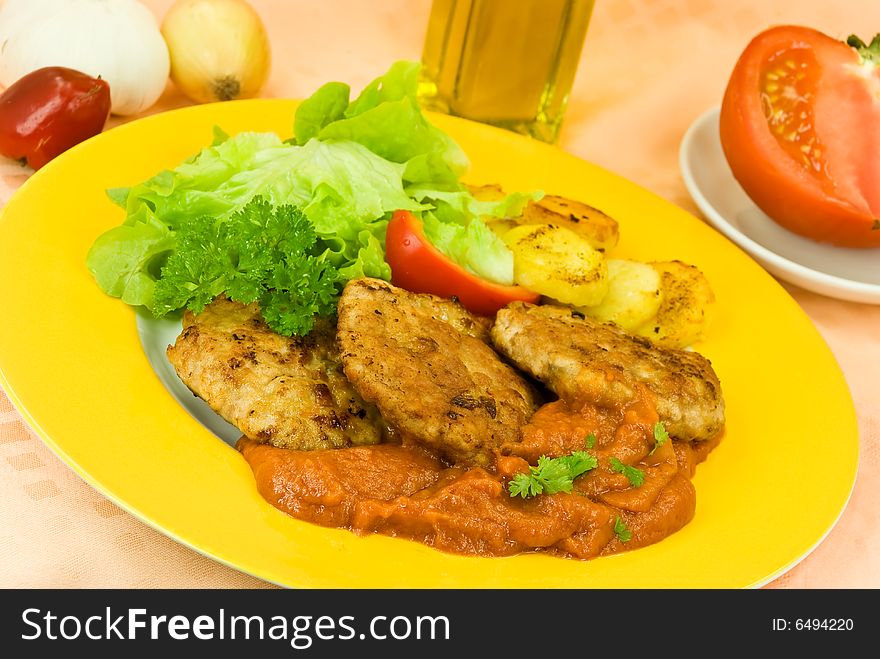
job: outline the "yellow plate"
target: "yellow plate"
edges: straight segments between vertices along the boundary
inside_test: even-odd
[[[840,516],[853,487],[858,459],[858,433],[852,401],[838,365],[812,323],[780,285],[731,242],[688,213],[625,180],[554,148],[504,131],[443,116],[431,118],[458,141],[473,160],[468,182],[497,182],[512,190],[541,189],[578,198],[604,210],[621,222],[621,242],[615,255],[650,260],[680,259],[703,269],[717,294],[717,309],[710,335],[697,349],[710,358],[721,380],[728,410],[727,437],[696,471],[697,515],[683,530],[651,547],[585,562],[532,554],[499,559],[450,556],[414,542],[380,536],[362,537],[297,521],[272,508],[257,493],[248,464],[178,403],[153,368],[140,341],[134,309],[101,293],[85,266],[86,252],[97,235],[121,222],[124,214],[106,198],[104,189],[134,184],[178,163],[209,143],[215,123],[231,134],[242,130],[277,131],[283,139],[291,135],[295,101],[254,100],[192,107],[150,117],[114,128],[68,151],[32,176],[7,204],[0,218],[3,317],[0,323],[0,381],[19,411],[51,449],[100,492],[156,529],[214,559],[268,581],[290,587],[400,587],[747,588],[762,585],[795,565],[821,541]]]

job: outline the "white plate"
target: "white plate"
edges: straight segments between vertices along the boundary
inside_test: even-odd
[[[722,149],[719,134],[719,107],[702,114],[686,131],[680,146],[679,163],[686,187],[697,205],[711,224],[747,252],[774,276],[816,293],[855,302],[880,304],[880,249],[849,249],[820,244],[796,235],[774,222],[753,203],[733,176]]]

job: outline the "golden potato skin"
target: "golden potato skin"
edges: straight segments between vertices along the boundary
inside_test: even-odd
[[[536,201],[529,201],[520,215],[512,218],[488,220],[489,225],[513,251],[516,283],[540,293],[548,301],[571,305],[590,317],[615,324],[660,346],[671,348],[682,348],[694,345],[703,339],[710,325],[715,296],[707,279],[698,268],[678,260],[645,262],[600,259],[579,247],[571,233],[586,242],[599,255],[607,256],[618,243],[620,236],[618,222],[601,211],[580,201],[552,193]],[[472,194],[479,200],[500,200],[507,194],[499,184],[468,186]]]
[[[545,194],[539,201],[530,200],[519,216],[502,220],[492,220],[488,223],[497,233],[502,234],[517,226],[536,224],[552,225],[566,228],[581,236],[597,251],[606,252],[617,246],[619,239],[619,227],[617,221],[600,210],[587,204],[568,197],[552,194]],[[504,198],[506,194],[499,184],[468,185],[469,192],[477,199],[483,201],[497,201]]]
[[[697,267],[677,260],[649,263],[661,274],[661,302],[656,315],[651,321],[636,329],[634,333],[649,339],[657,345],[673,348],[681,348],[694,345],[703,339],[711,323],[715,295],[707,278]]]
[[[604,255],[590,246],[583,238],[568,229],[554,225],[520,225],[501,236],[514,255],[514,282],[528,289],[566,304],[591,306],[601,302],[608,290],[607,264]]]
[[[561,226],[573,231],[587,240],[595,250],[606,252],[617,246],[619,239],[619,227],[617,221],[598,209],[576,200],[558,195],[545,195],[541,200],[528,202],[518,221],[522,224],[544,224]]]
[[[598,305],[577,307],[586,315],[604,322],[612,322],[624,329],[630,331],[645,325],[655,318],[662,300],[661,289],[662,277],[657,269],[646,263],[621,259],[608,259],[608,293]]]

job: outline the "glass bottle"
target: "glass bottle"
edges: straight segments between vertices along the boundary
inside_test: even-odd
[[[503,127],[552,143],[556,141],[576,72],[595,0],[433,0],[423,51],[419,99],[425,108]]]

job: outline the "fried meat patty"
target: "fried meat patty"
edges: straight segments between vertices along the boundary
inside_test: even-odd
[[[414,441],[434,450],[447,460],[459,464],[486,466],[493,460],[493,450],[504,444],[521,440],[521,428],[535,409],[534,393],[526,380],[504,362],[487,343],[491,321],[470,314],[456,302],[429,295],[414,294],[377,279],[358,279],[347,283],[338,306],[338,342],[345,374],[363,398],[377,406],[385,420],[400,432],[405,441]]]
[[[724,425],[724,404],[720,382],[709,361],[696,352],[659,348],[646,339],[632,336],[613,324],[598,322],[566,307],[515,302],[499,311],[491,331],[492,340],[496,348],[517,366],[543,383],[561,398],[586,400],[601,406],[618,406],[633,399],[637,385],[643,385],[653,394],[657,411],[671,437],[684,440],[704,440],[713,437]]]
[[[183,331],[167,350],[167,356],[180,378],[193,393],[206,401],[211,408],[250,439],[284,448],[310,450],[380,443],[383,438],[384,424],[376,408],[364,402],[345,377],[336,347],[334,322],[329,319],[319,319],[312,332],[305,337],[288,338],[270,330],[263,321],[256,304],[244,305],[220,297],[197,315],[187,311],[183,319]]]

